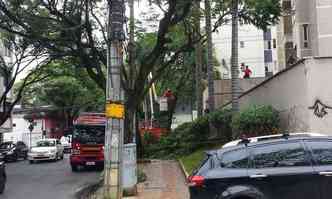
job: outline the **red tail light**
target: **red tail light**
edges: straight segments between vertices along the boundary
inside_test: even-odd
[[[72,154],[77,155],[81,154],[80,153],[80,149],[81,147],[80,143],[73,143],[72,146]]]
[[[191,187],[202,187],[204,184],[204,180],[205,180],[203,176],[191,176],[188,178],[189,184],[187,184]]]

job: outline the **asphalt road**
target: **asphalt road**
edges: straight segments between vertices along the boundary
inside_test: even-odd
[[[70,199],[74,198],[74,193],[80,188],[90,183],[96,182],[101,173],[93,170],[87,171],[82,171],[77,173],[73,173],[70,168],[69,159],[68,161],[68,154],[64,159],[56,162],[44,162],[30,165],[28,161],[20,161],[13,163],[8,163],[6,166],[8,180],[4,194],[0,196],[1,199]]]

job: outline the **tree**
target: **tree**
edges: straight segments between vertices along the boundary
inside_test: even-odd
[[[52,105],[59,112],[60,112],[65,122],[67,127],[71,127],[73,125],[73,121],[78,115],[80,111],[91,111],[95,112],[104,110],[105,98],[104,93],[88,76],[82,69],[71,68],[71,60],[65,60],[61,62],[53,62],[47,65],[45,72],[49,77],[35,84],[26,87],[23,94],[22,104],[26,106],[33,106]]]
[[[232,86],[232,109],[235,114],[239,111],[239,97],[240,95],[239,78],[238,55],[238,27],[239,17],[238,8],[239,0],[232,0],[232,46],[231,61],[232,65],[231,66],[231,74],[232,82],[231,80]]]
[[[0,113],[0,126],[4,124],[9,118],[14,107],[21,99],[25,88],[38,82],[43,80],[49,76],[44,73],[44,66],[50,61],[45,55],[43,51],[39,51],[39,49],[31,49],[30,46],[25,44],[24,40],[2,33],[0,36],[0,41],[5,40],[7,44],[8,49],[10,53],[11,60],[6,60],[5,57],[0,55],[0,74],[4,79],[4,89],[0,97],[0,106],[2,111]],[[21,74],[26,73],[25,77],[21,80],[21,84],[16,88],[17,92],[13,93],[14,84],[18,79],[19,75],[23,75]],[[35,62],[38,60],[38,63]]]
[[[76,60],[76,66],[84,68],[90,77],[104,90],[106,86],[105,75],[105,68],[107,64],[106,53],[106,44],[107,42],[106,29],[104,25],[106,1],[73,0],[59,1],[55,0],[37,1],[32,0],[18,1],[14,1],[0,0],[0,28],[12,34],[17,35],[25,39],[25,42],[32,45],[36,48],[45,50],[51,59],[62,59],[71,58]],[[178,57],[182,53],[192,50],[194,44],[198,42],[192,35],[195,31],[192,25],[192,14],[193,4],[200,0],[183,0],[179,1],[173,0],[150,0],[151,5],[155,8],[159,10],[162,16],[154,18],[158,25],[156,31],[152,31],[153,36],[152,40],[153,48],[142,50],[139,43],[142,32],[137,32],[135,46],[135,67],[129,67],[125,64],[122,71],[123,75],[123,86],[126,92],[127,97],[126,101],[127,115],[130,119],[125,121],[131,122],[135,111],[140,104],[146,94],[148,89]],[[280,14],[278,6],[279,0],[260,0],[264,7],[252,0],[248,0],[243,8],[241,15],[247,22],[262,26],[276,22],[277,18]],[[223,1],[216,1],[215,6],[214,13],[217,17],[213,30],[226,22],[230,14],[229,7],[229,0]],[[176,26],[182,26],[185,30],[183,35],[179,35],[183,42],[179,43],[177,38],[172,37],[172,32]],[[151,81],[147,81],[148,76],[151,72],[155,75]],[[257,13],[263,10],[270,15],[262,15]],[[132,132],[126,132],[129,141],[131,138]],[[257,6],[260,10],[255,10]],[[139,56],[144,58],[139,60]],[[129,128],[125,130],[130,130],[133,128]]]
[[[212,36],[211,17],[212,13],[211,12],[211,1],[209,0],[205,0],[205,21],[206,25],[207,45],[207,61],[208,89],[208,99],[209,111],[213,112],[215,108],[214,91],[214,82],[213,67],[214,69],[213,62],[213,51]]]

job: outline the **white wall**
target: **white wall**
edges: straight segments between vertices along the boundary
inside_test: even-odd
[[[306,68],[308,76],[308,83],[309,87],[308,94],[309,106],[313,106],[316,100],[319,100],[326,105],[332,106],[332,64],[332,58],[318,58],[314,59],[309,59],[306,63]],[[310,110],[309,119],[310,121],[311,131],[318,132],[322,132],[327,134],[332,135],[332,109],[325,109],[329,113],[322,118],[320,118],[313,114],[314,110]]]
[[[13,124],[15,124],[15,126],[13,128],[12,132],[4,134],[4,140],[7,141],[23,141],[28,145],[29,145],[30,137],[30,132],[28,126],[29,128],[29,122],[23,118],[23,115],[19,115],[15,114],[14,116],[13,114]],[[32,145],[34,145],[36,139],[40,139],[42,135],[42,120],[35,120],[36,124],[36,126],[34,126],[34,130],[32,132]]]
[[[281,121],[281,127],[292,132],[302,131],[307,131],[332,135],[332,77],[332,57],[326,58],[310,58],[278,74],[272,78],[266,81],[258,87],[240,98],[241,110],[251,105],[271,105],[279,111],[280,111]],[[316,100],[319,100],[326,105],[330,107],[324,110],[328,113],[323,117],[319,117],[314,114],[314,110],[308,108],[315,104]],[[322,106],[320,106],[318,111],[322,111]]]
[[[265,77],[264,54],[264,48],[263,31],[259,30],[251,25],[243,25],[239,27],[239,65],[242,62],[248,65],[253,72],[253,77]],[[231,25],[226,25],[221,27],[218,33],[214,33],[213,38],[213,42],[216,53],[216,56],[221,65],[222,59],[226,59],[225,60],[229,69],[231,65],[230,63],[231,55],[231,38],[232,30]],[[221,66],[220,71],[222,75],[225,74],[224,78],[230,78],[231,76],[230,70],[229,73]],[[240,48],[240,43],[242,40],[244,43],[244,48]],[[242,71],[240,74],[241,78],[243,76]]]

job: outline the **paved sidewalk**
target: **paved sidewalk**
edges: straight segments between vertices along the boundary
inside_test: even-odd
[[[138,196],[132,198],[143,199],[189,199],[188,189],[185,183],[185,178],[181,170],[178,162],[174,161],[167,161],[155,160],[150,163],[140,165],[141,168],[147,176],[147,180],[145,182],[138,185]]]

